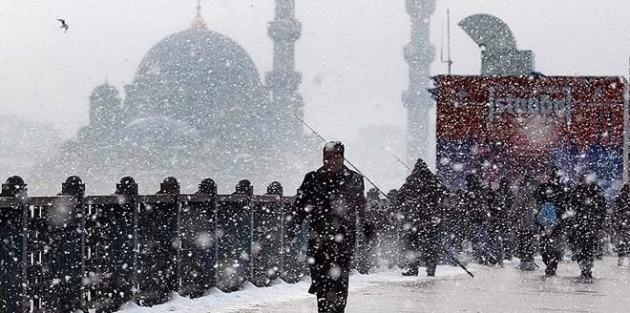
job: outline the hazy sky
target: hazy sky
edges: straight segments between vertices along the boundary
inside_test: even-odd
[[[107,81],[121,90],[125,84],[131,83],[141,59],[151,47],[166,36],[187,28],[195,13],[196,0],[92,0],[88,1],[70,0],[1,0],[0,5],[0,106],[3,114],[14,114],[28,119],[52,122],[69,136],[88,122],[88,97],[94,87]],[[303,34],[297,44],[297,67],[304,77],[301,91],[306,103],[306,119],[328,137],[344,139],[355,136],[358,127],[371,124],[389,124],[405,128],[405,111],[401,103],[401,94],[407,83],[407,67],[403,59],[403,47],[410,40],[410,24],[403,0],[311,0],[297,1],[297,18],[302,22]],[[548,75],[627,75],[630,50],[630,1],[624,0],[439,0],[432,21],[432,40],[436,48],[436,59],[432,68],[433,75],[445,73],[447,67],[439,62],[440,39],[446,8],[451,10],[454,74],[478,74],[480,65],[480,50],[455,23],[474,13],[492,13],[505,21],[513,31],[520,49],[532,49],[536,57],[536,69]],[[236,40],[248,51],[256,63],[261,77],[271,68],[272,44],[266,33],[266,23],[273,19],[274,0],[204,0],[202,14],[210,28]],[[71,28],[66,34],[60,29],[56,18],[65,18]]]

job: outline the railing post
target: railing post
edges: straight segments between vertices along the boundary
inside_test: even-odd
[[[2,185],[2,191],[0,194],[0,312],[27,312],[26,299],[27,268],[26,257],[27,245],[26,247],[27,207],[24,203],[27,193],[27,186],[19,175],[8,178],[5,184]]]
[[[280,275],[280,271],[282,252],[282,212],[283,208],[282,195],[282,185],[278,182],[272,182],[267,188],[267,194],[255,198],[253,209],[253,219],[252,272],[253,272],[252,283],[257,286],[268,286]]]
[[[60,195],[72,197],[65,203],[47,207],[44,214],[48,223],[48,230],[50,246],[50,272],[52,276],[52,281],[45,307],[52,312],[73,312],[84,309],[84,288],[83,283],[84,273],[85,229],[85,215],[83,201],[85,186],[80,178],[76,176],[70,176],[62,186],[62,191]]]
[[[253,193],[253,188],[248,180],[241,180],[237,186],[235,191],[232,195],[225,197],[218,202],[217,207],[217,240],[218,244],[217,261],[217,274],[216,283],[218,288],[224,291],[234,291],[238,290],[243,286],[244,282],[250,279],[251,275],[251,269],[250,265],[251,261],[252,233],[252,218],[251,205]]]
[[[168,177],[164,181],[156,195],[143,197],[138,218],[138,237],[139,245],[137,270],[140,293],[137,298],[142,305],[150,306],[167,302],[172,292],[178,291],[179,284],[177,271],[180,247],[179,228],[179,218],[180,204],[178,199],[180,192],[180,186],[175,177]]]
[[[181,247],[179,265],[180,283],[180,294],[194,298],[201,296],[215,284],[216,244],[216,197],[217,189],[214,180],[207,178],[202,181],[196,194],[181,197],[182,204],[180,216],[180,231]]]
[[[133,292],[136,264],[136,242],[137,242],[135,230],[137,219],[137,208],[138,186],[132,177],[128,176],[122,178],[118,184],[117,182],[115,195],[119,197],[118,201],[119,205],[115,206],[115,210],[107,212],[106,218],[109,225],[108,226],[112,236],[111,241],[106,249],[106,253],[109,257],[109,261],[104,271],[107,275],[111,275],[108,279],[107,289],[103,293],[109,295],[107,303],[104,303],[100,309],[97,309],[97,313],[113,312],[118,311],[123,304],[133,299]]]

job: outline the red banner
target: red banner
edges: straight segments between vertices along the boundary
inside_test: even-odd
[[[591,145],[599,141],[603,144],[623,145],[625,91],[628,86],[624,78],[617,77],[503,77],[461,76],[437,76],[435,80],[438,92],[437,99],[437,138],[447,140],[460,140],[472,137],[481,138],[488,137],[489,142],[500,142],[507,145],[513,152],[547,153],[550,144],[572,140],[570,134],[574,135],[575,144],[582,147]]]
[[[605,150],[621,154],[624,142],[624,110],[628,88],[628,82],[622,77],[500,77],[478,76],[449,76],[435,76],[437,108],[437,122],[438,158],[439,169],[453,171],[452,160],[460,158],[454,153],[471,155],[466,162],[459,162],[457,166],[470,170],[479,167],[471,163],[475,156],[481,156],[486,167],[490,164],[497,171],[509,172],[509,167],[536,164],[540,167],[547,167],[562,155],[578,153],[598,153]],[[467,146],[472,151],[465,151],[457,145]],[[572,166],[580,160],[567,161]],[[616,154],[614,163],[618,163]]]

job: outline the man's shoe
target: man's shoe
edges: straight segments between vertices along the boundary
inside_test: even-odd
[[[581,277],[580,275],[580,280],[585,283],[592,283],[593,281],[592,273],[590,272],[582,272]]]
[[[418,270],[409,270],[404,272],[403,271],[402,276],[418,276]]]

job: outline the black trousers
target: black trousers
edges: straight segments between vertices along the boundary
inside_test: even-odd
[[[617,235],[617,241],[615,249],[618,253],[618,257],[626,257],[630,256],[630,232],[627,231],[622,233],[618,232]]]
[[[593,264],[596,256],[599,243],[599,238],[594,235],[578,235],[575,241],[575,252],[574,250],[575,257],[581,269],[582,275],[591,276]]]
[[[341,269],[341,272],[339,276],[335,277],[336,275],[324,277],[320,277],[320,281],[317,282],[315,293],[317,297],[318,313],[344,313],[347,302],[349,281],[349,270]]]
[[[409,234],[408,240],[407,252],[411,257],[409,264],[409,269],[412,271],[417,271],[420,266],[424,263],[426,267],[427,274],[434,275],[441,251],[441,247],[439,239],[439,229],[435,228],[424,228],[417,231],[411,231]]]
[[[557,234],[548,235],[544,234],[540,236],[541,253],[545,266],[546,264],[545,275],[555,275],[558,265],[563,256],[562,235]]]

